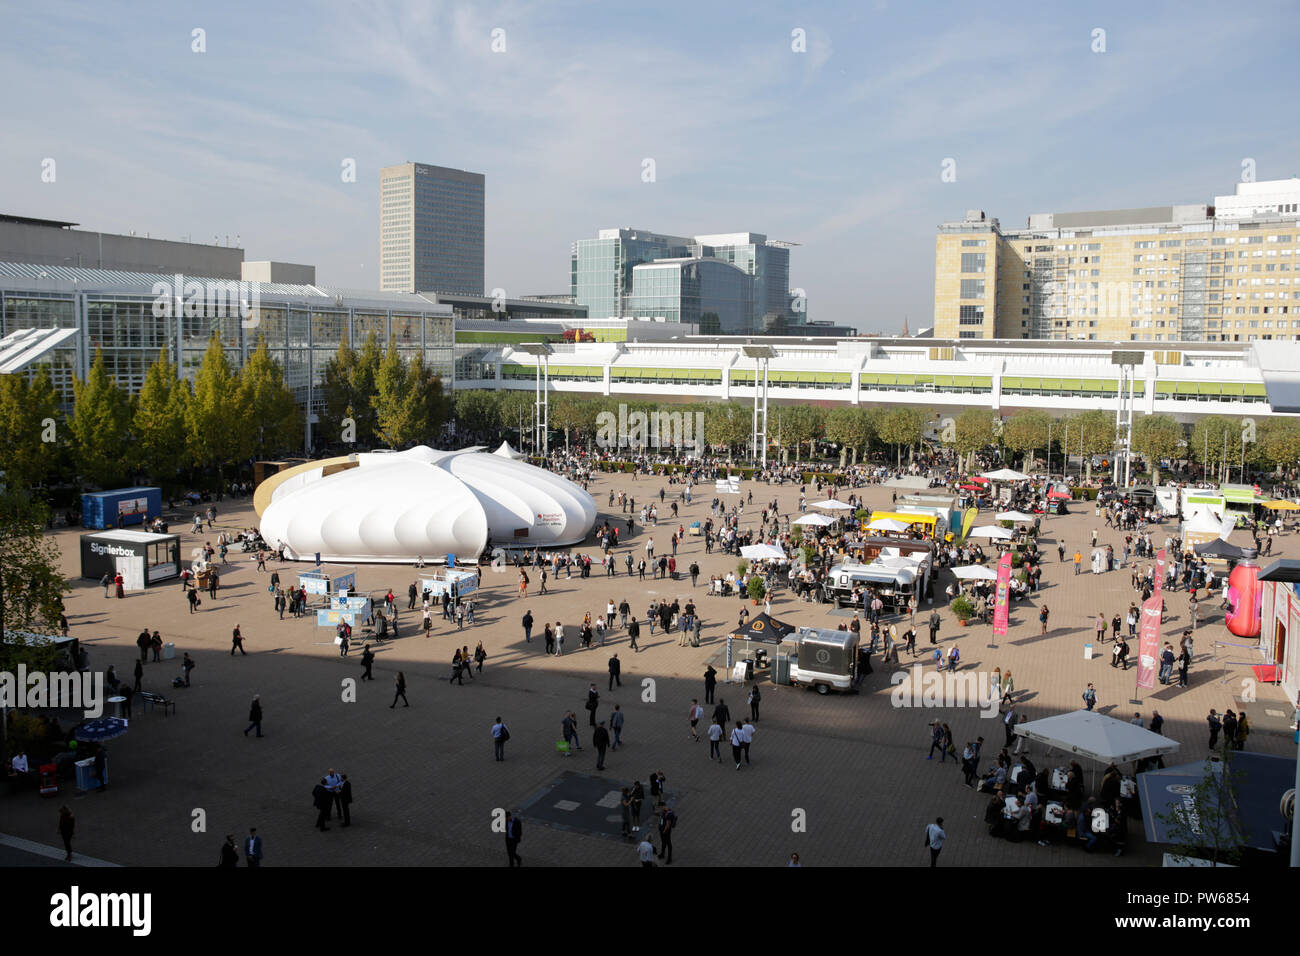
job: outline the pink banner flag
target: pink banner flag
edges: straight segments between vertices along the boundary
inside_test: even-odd
[[[1162,592],[1166,573],[1167,551],[1162,548],[1156,553],[1155,577],[1153,588],[1153,595],[1159,596]]]
[[[999,561],[995,593],[995,598],[993,622],[993,632],[996,637],[1003,637],[1007,634],[1009,613],[1009,594],[1012,565],[1011,553],[1007,552],[1003,554]]]
[[[1137,688],[1154,688],[1158,665],[1161,635],[1162,597],[1157,593],[1143,603],[1141,610],[1137,675]]]

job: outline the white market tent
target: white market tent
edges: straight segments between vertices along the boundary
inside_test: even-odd
[[[967,565],[953,568],[952,571],[955,577],[960,580],[997,580],[997,572],[983,566],[977,565]]]
[[[513,449],[507,441],[503,441],[501,445],[492,454],[514,460],[518,460],[525,459],[527,456]]]
[[[970,538],[985,537],[996,540],[1008,540],[1014,537],[1013,531],[997,526],[980,526],[971,530],[965,537]]]
[[[1088,757],[1103,763],[1121,763],[1174,753],[1181,747],[1178,742],[1133,724],[1092,711],[1078,710],[1073,712],[1019,724],[1014,731],[1017,735],[1046,744],[1051,748]]]
[[[994,520],[1003,521],[1011,521],[1015,522],[1022,521],[1033,521],[1035,516],[1018,511],[1008,511],[997,513]]]
[[[1028,480],[1029,476],[1008,468],[1005,468],[983,474],[980,476],[993,481],[1015,481]]]
[[[782,549],[766,544],[756,544],[741,547],[741,556],[748,560],[775,560],[782,561],[788,558]]]
[[[829,510],[854,510],[854,506],[834,499],[828,499],[823,501],[812,504],[810,507],[819,508],[823,508]]]
[[[806,514],[791,523],[795,525],[824,527],[834,524],[835,520],[824,515],[818,514]]]
[[[884,531],[894,533],[898,533],[906,531],[911,525],[893,518],[879,518],[874,520],[867,525],[868,530]]]

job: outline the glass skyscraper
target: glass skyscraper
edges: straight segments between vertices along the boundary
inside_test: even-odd
[[[381,210],[380,288],[388,292],[437,292],[482,295],[484,290],[484,229],[485,179],[482,174],[418,163],[408,163],[383,168],[380,172]]]
[[[789,299],[789,244],[771,242],[762,234],[742,233],[686,237],[663,235],[635,229],[602,229],[596,238],[574,242],[571,254],[571,289],[575,303],[586,305],[592,318],[662,318],[666,321],[702,322],[702,331],[717,331],[714,322],[728,332],[762,331],[777,316],[792,325],[797,320]],[[743,301],[746,312],[737,312]],[[664,268],[647,268],[662,263]]]

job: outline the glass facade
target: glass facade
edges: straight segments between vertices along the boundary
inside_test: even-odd
[[[271,357],[283,367],[286,382],[302,406],[319,413],[321,401],[318,391],[325,367],[343,341],[360,345],[372,330],[384,348],[391,333],[400,353],[409,359],[422,352],[427,366],[443,380],[444,391],[450,394],[453,384],[453,316],[362,308],[313,309],[298,302],[276,301],[266,292],[246,321],[237,315],[222,318],[154,315],[154,295],[87,292],[63,295],[6,290],[0,278],[0,337],[29,328],[81,328],[83,333],[40,357],[27,371],[48,365],[66,410],[71,408],[74,378],[84,376],[98,348],[102,350],[107,371],[132,394],[139,391],[160,350],[166,350],[184,378],[194,380],[213,331],[219,335],[232,367],[241,368],[247,356],[264,339]]]
[[[662,318],[666,321],[699,324],[701,333],[739,334],[757,330],[753,300],[754,284],[750,276],[736,267],[715,259],[689,259],[644,264],[634,268],[633,293],[629,301],[630,315],[637,318]]]
[[[381,170],[381,289],[392,291],[423,291],[483,295],[484,282],[484,230],[485,180],[481,174],[415,163]]]

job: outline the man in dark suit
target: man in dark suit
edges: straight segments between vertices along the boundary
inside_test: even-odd
[[[352,788],[347,775],[343,773],[341,787],[334,796],[335,807],[342,818],[342,827],[350,826],[350,805],[352,801]]]
[[[505,837],[509,864],[512,868],[517,865],[522,867],[522,859],[517,852],[517,849],[522,837],[522,824],[520,820],[507,810],[506,816]]]
[[[250,828],[249,835],[245,840],[245,854],[248,867],[260,867],[263,856],[263,845],[262,838],[258,836],[256,828]]]
[[[333,794],[325,785],[324,778],[312,790],[313,804],[319,812],[315,825],[319,830],[323,832],[329,829],[325,822],[330,818],[331,809],[333,804]]]

